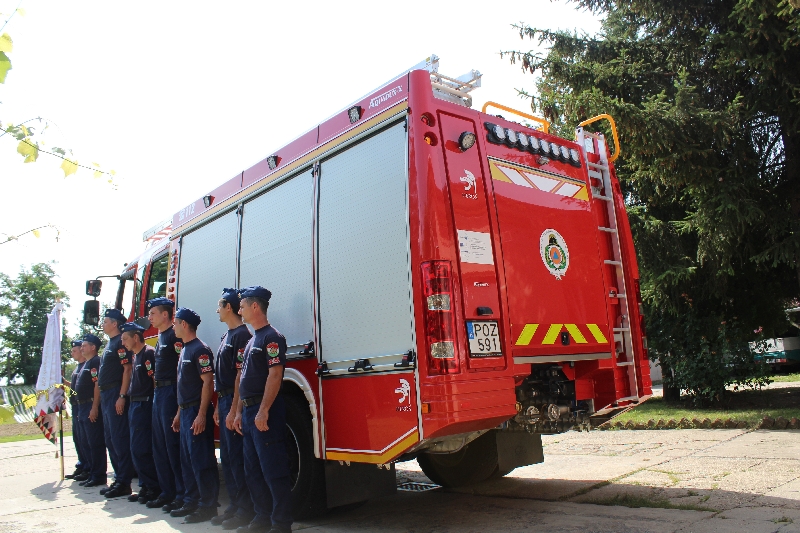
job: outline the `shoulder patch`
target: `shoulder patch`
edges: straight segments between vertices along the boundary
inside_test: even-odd
[[[176,353],[180,353],[182,349],[183,345],[182,342],[175,342],[174,347]]]
[[[201,366],[205,367],[209,366],[210,362],[208,355],[204,354],[203,354],[198,357],[198,361]]]
[[[279,354],[279,347],[278,343],[272,342],[273,343],[269,343],[266,347],[268,356],[272,358],[273,357],[277,357]]]

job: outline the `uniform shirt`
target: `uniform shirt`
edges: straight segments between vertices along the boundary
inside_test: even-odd
[[[178,383],[177,392],[179,405],[190,403],[201,399],[203,385],[202,374],[213,372],[213,353],[209,347],[199,339],[195,338],[183,345],[178,372]]]
[[[259,396],[263,396],[270,368],[274,366],[281,365],[285,367],[287,344],[284,336],[269,324],[257,330],[245,349],[243,366],[240,380],[239,389],[240,398],[245,399]]]
[[[158,340],[155,351],[155,379],[159,381],[177,381],[177,370],[182,344],[175,334],[174,330],[171,326],[169,329],[159,333]]]
[[[103,353],[99,373],[99,377],[98,382],[101,387],[106,387],[122,381],[124,365],[131,364],[132,354],[123,347],[121,343],[121,334],[110,339]]]
[[[95,382],[97,382],[101,361],[99,356],[95,356],[84,362],[80,374],[77,379],[75,389],[77,393],[77,399],[80,401],[92,399],[94,395]]]
[[[70,387],[74,393],[76,391],[76,387],[78,378],[84,366],[84,362],[79,362],[72,374],[71,378]],[[70,403],[75,404],[77,400],[77,396],[71,393],[70,398]]]
[[[155,351],[152,347],[145,345],[143,349],[133,357],[133,369],[128,395],[132,397],[152,397],[154,386],[153,377],[155,370]]]
[[[240,325],[234,329],[228,330],[221,340],[220,346],[218,350],[215,362],[215,391],[234,388],[236,375],[237,370],[241,369],[243,364],[245,348],[252,336],[246,325]]]

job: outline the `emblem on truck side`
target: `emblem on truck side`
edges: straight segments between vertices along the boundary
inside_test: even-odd
[[[559,280],[565,275],[569,265],[569,253],[567,245],[560,233],[553,229],[546,229],[542,234],[540,238],[540,254],[544,264],[548,271]]]
[[[465,176],[460,177],[460,181],[466,184],[464,189],[467,193],[462,193],[462,196],[469,199],[477,199],[477,192],[476,179],[473,173],[465,169]],[[471,189],[473,192],[470,194],[468,193]]]
[[[410,405],[410,385],[408,381],[404,379],[399,379],[400,385],[394,392],[397,394],[402,395],[397,402],[401,404],[407,401]]]

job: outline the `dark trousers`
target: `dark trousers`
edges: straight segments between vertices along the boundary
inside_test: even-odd
[[[104,427],[102,413],[102,408],[95,422],[91,422],[89,416],[93,402],[86,402],[78,407],[79,411],[79,418],[82,429],[82,433],[85,444],[86,455],[85,457],[87,464],[84,468],[89,470],[91,481],[105,483],[107,479],[107,460],[105,443],[104,438]]]
[[[245,517],[253,517],[253,505],[245,478],[243,450],[243,436],[226,428],[225,420],[230,411],[233,397],[232,393],[218,398],[220,453],[224,478],[230,502],[224,513],[235,514]]]
[[[122,415],[118,415],[116,409],[116,402],[119,398],[119,389],[115,387],[101,392],[101,401],[106,444],[115,474],[115,478],[118,483],[124,485],[130,485],[134,472],[130,449],[130,440],[128,418],[128,408],[127,401]]]
[[[172,430],[172,424],[178,410],[177,397],[177,385],[167,386],[155,388],[152,412],[152,435],[153,457],[159,485],[161,489],[160,498],[182,502],[184,495],[184,485],[181,471],[180,440],[180,434]]]
[[[183,502],[186,507],[216,508],[218,504],[219,484],[219,476],[215,452],[213,412],[211,408],[207,409],[205,430],[197,436],[193,434],[192,425],[199,412],[199,405],[180,410],[181,466],[185,490]]]
[[[152,435],[152,401],[132,401],[129,407],[130,448],[133,465],[138,473],[138,486],[149,489],[155,489],[159,487],[153,458]]]
[[[248,485],[256,514],[256,520],[289,529],[293,521],[291,510],[291,494],[292,484],[288,464],[288,456],[285,444],[286,425],[285,420],[285,408],[282,398],[279,394],[269,412],[268,425],[269,429],[263,433],[256,427],[254,421],[260,405],[243,407],[243,452]]]
[[[79,407],[77,403],[71,402],[72,421],[73,441],[78,459],[75,465],[76,470],[88,470],[88,463],[85,457],[86,456],[84,439],[82,433],[82,428],[79,417]]]

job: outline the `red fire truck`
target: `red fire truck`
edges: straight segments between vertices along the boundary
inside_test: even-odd
[[[522,122],[471,109],[470,91],[481,84],[477,70],[455,79],[438,73],[438,57],[431,57],[183,208],[172,219],[146,233],[147,249],[127,265],[120,276],[116,306],[140,320],[147,299],[164,295],[202,315],[198,336],[214,349],[226,326],[216,320],[215,309],[222,288],[261,285],[273,291],[268,318],[287,338],[289,353],[284,379],[297,516],[394,492],[394,462],[416,459],[431,480],[447,487],[479,482],[543,460],[541,435],[588,428],[592,418],[649,397],[651,386],[636,259],[623,198],[612,163],[620,147],[611,155],[604,137],[579,126],[575,142],[549,134],[547,121],[491,103]],[[87,302],[87,318],[96,317],[97,300]],[[151,328],[146,334],[154,343],[157,332]]]

